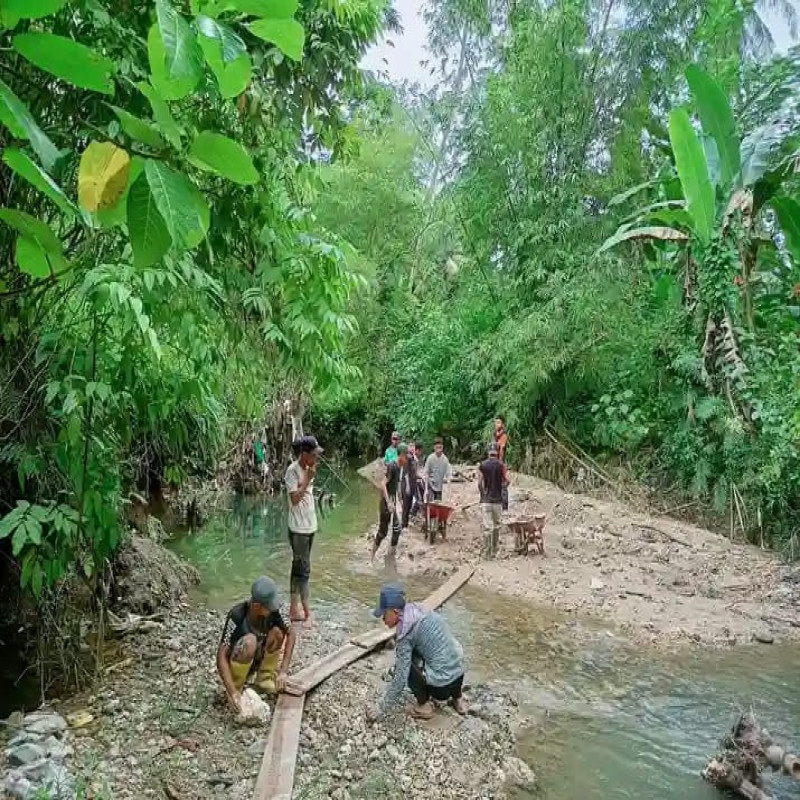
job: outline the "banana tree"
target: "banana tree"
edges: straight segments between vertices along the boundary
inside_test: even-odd
[[[639,192],[655,186],[659,199],[633,213],[601,247],[599,253],[627,241],[637,240],[657,243],[671,255],[679,255],[685,271],[685,298],[688,309],[698,315],[698,333],[702,335],[703,379],[710,390],[723,390],[734,409],[732,393],[747,372],[736,341],[737,318],[742,308],[749,330],[754,328],[754,317],[751,280],[761,251],[775,248],[775,219],[782,233],[782,244],[800,265],[800,204],[782,192],[785,177],[791,170],[796,132],[782,123],[771,121],[740,140],[729,101],[716,82],[694,64],[685,71],[691,96],[701,126],[699,131],[685,108],[676,108],[669,116],[669,142],[673,166],[654,184],[637,187],[612,199],[610,205],[617,205]],[[749,417],[747,406],[737,409]]]

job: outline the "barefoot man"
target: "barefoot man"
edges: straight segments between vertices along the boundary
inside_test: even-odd
[[[270,694],[283,690],[295,643],[295,635],[286,623],[280,611],[280,603],[276,585],[270,578],[262,576],[255,581],[252,587],[250,600],[242,601],[231,609],[227,616],[217,654],[217,669],[231,704],[236,710],[240,709],[241,693],[248,678],[254,676],[255,687]]]
[[[467,709],[462,693],[464,676],[463,653],[461,646],[452,634],[441,616],[419,604],[407,602],[402,587],[396,584],[387,584],[382,587],[378,606],[372,614],[381,618],[388,627],[397,629],[396,656],[394,676],[380,703],[367,709],[368,721],[373,722],[381,715],[391,710],[400,699],[407,684],[417,701],[407,707],[407,712],[418,719],[431,719],[435,710],[432,700],[450,703],[459,714],[465,714]]]
[[[298,442],[298,454],[296,460],[291,463],[285,474],[285,483],[289,496],[288,531],[293,555],[290,577],[290,618],[291,622],[302,621],[308,626],[311,622],[311,614],[309,604],[309,583],[311,568],[311,550],[317,527],[316,509],[313,494],[313,482],[316,475],[318,458],[324,452],[314,436],[303,436]],[[302,616],[299,608],[302,603]]]

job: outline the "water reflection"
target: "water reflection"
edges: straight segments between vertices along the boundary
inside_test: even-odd
[[[796,645],[693,652],[665,657],[632,645],[604,624],[576,620],[539,606],[496,596],[467,585],[443,611],[465,649],[470,683],[491,679],[515,694],[527,723],[519,749],[541,779],[537,797],[546,800],[654,800],[679,799],[720,800],[721,794],[704,784],[698,774],[739,711],[752,706],[776,738],[786,738],[800,749],[800,700],[795,688],[800,667],[800,649]],[[247,594],[253,576],[266,571],[288,589],[290,557],[284,509],[280,502],[240,499],[229,513],[217,516],[197,534],[180,537],[173,544],[175,550],[195,563],[202,573],[201,600],[223,609]],[[366,529],[377,521],[378,492],[355,477],[340,493],[341,504],[323,517],[313,550],[312,601],[323,617],[333,618],[352,633],[376,624],[369,614],[379,587],[396,566],[387,561],[370,567]],[[800,800],[800,783],[776,776],[767,787],[777,800]],[[430,578],[405,581],[411,597],[423,597],[439,582]],[[353,540],[363,544],[363,557],[354,556]]]

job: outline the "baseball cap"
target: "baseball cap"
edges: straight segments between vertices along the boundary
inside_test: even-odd
[[[489,444],[488,449],[488,453],[491,455],[497,455],[499,452],[499,448],[497,442],[493,442]]]
[[[319,455],[325,451],[323,449],[319,444],[316,438],[310,434],[302,437],[299,441],[299,448],[301,452],[312,453]]]
[[[280,599],[276,583],[271,579],[265,576],[259,576],[252,585],[251,594],[252,601],[260,604],[272,611],[277,611],[280,607]]]
[[[387,610],[394,609],[401,609],[405,606],[406,602],[405,594],[403,588],[397,584],[387,584],[381,587],[378,607],[373,610],[373,615],[377,618],[382,617]]]

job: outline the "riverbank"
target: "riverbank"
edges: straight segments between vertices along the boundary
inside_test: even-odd
[[[68,733],[73,752],[68,762],[76,787],[97,800],[228,798],[252,798],[269,727],[240,727],[227,707],[215,668],[215,659],[224,613],[185,607],[164,615],[156,624],[123,639],[117,655],[94,690],[52,705],[64,718],[81,720],[82,725]],[[367,702],[380,698],[394,655],[388,650],[362,660],[328,680],[308,697],[304,714],[294,796],[312,799],[384,797],[501,798],[504,786],[533,781],[532,775],[515,756],[516,700],[487,686],[472,686],[468,691],[472,712],[464,718],[445,708],[430,722],[415,722],[398,713],[368,727],[364,712]],[[311,630],[300,628],[292,672],[347,642],[353,632],[323,616]]]
[[[482,536],[478,490],[474,468],[464,466],[456,470],[464,479],[446,486],[444,502],[459,509],[451,519],[446,540],[429,546],[418,526],[412,526],[399,545],[396,563],[399,574],[444,574],[465,562],[479,562],[472,582],[502,594],[553,607],[566,613],[604,618],[638,642],[666,646],[689,642],[717,646],[800,639],[800,567],[784,563],[776,554],[667,517],[654,517],[632,511],[623,504],[567,493],[552,484],[526,475],[512,472],[509,516],[546,513],[544,537],[546,556],[516,556],[512,533],[503,529],[498,557],[492,561],[479,561]],[[381,461],[377,460],[360,471],[373,482],[382,471]],[[368,558],[369,544],[363,540],[353,545],[357,559]],[[366,535],[370,541],[376,532],[374,525]]]

